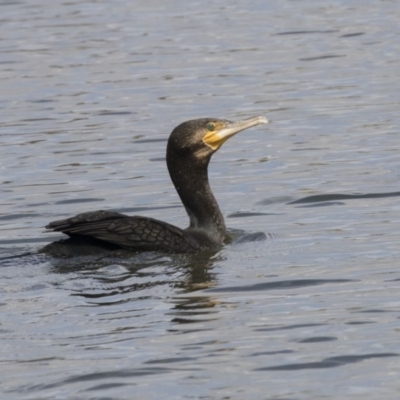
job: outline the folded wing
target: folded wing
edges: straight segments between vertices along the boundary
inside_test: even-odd
[[[129,216],[115,212],[102,210],[93,212],[83,213],[71,218],[55,221],[46,226],[46,229],[53,231],[61,232],[68,235],[72,238],[78,236],[92,238],[116,245],[122,248],[132,250],[138,250],[176,252],[194,252],[201,249],[201,245],[192,235],[188,235],[185,231],[179,228],[162,221],[150,218],[138,216]]]

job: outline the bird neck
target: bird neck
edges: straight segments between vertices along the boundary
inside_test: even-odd
[[[205,235],[212,243],[222,244],[226,235],[226,231],[224,219],[217,202],[210,187],[208,179],[208,164],[210,159],[200,161],[192,158],[181,160],[180,157],[175,157],[171,154],[167,154],[167,164],[171,179],[190,219],[190,225],[187,230]]]

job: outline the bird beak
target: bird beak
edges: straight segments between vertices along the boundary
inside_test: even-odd
[[[236,134],[251,127],[261,124],[267,124],[268,120],[263,116],[258,116],[247,119],[235,122],[228,121],[220,127],[219,125],[216,130],[207,133],[203,138],[204,143],[210,147],[214,150],[216,150],[221,147],[224,142]]]

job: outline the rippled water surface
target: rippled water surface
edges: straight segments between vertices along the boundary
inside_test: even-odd
[[[0,325],[0,390],[4,399],[314,399],[398,399],[400,395],[400,187],[400,89],[400,4],[397,0],[279,1],[240,0],[232,2],[194,1],[25,1],[1,1],[0,80]],[[210,181],[235,240],[220,251],[189,256],[145,253],[124,257],[81,257],[60,260],[35,252],[42,246],[62,236],[44,232],[46,223],[84,211],[108,209],[154,217],[184,227],[188,219],[169,179],[165,164],[165,144],[171,129],[184,120],[206,116],[238,119],[265,114],[272,124],[251,129],[230,140],[214,157],[210,167]],[[9,258],[27,252],[32,255]]]

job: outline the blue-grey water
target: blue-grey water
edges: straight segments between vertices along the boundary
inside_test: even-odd
[[[158,1],[97,0],[56,2],[48,0],[0,1],[0,327],[0,398],[5,399],[254,399],[279,400],[364,399],[396,400],[400,398],[400,7],[398,0],[316,0]],[[144,253],[122,258],[103,257],[58,259],[34,252],[62,235],[44,232],[46,223],[81,212],[106,209],[153,217],[184,227],[188,219],[169,179],[165,164],[165,143],[172,128],[186,119],[208,116],[236,119],[265,114],[272,123],[243,132],[228,142],[213,158],[210,168],[210,181],[230,229],[238,239],[218,252],[192,256]],[[28,251],[33,255],[5,259]]]

